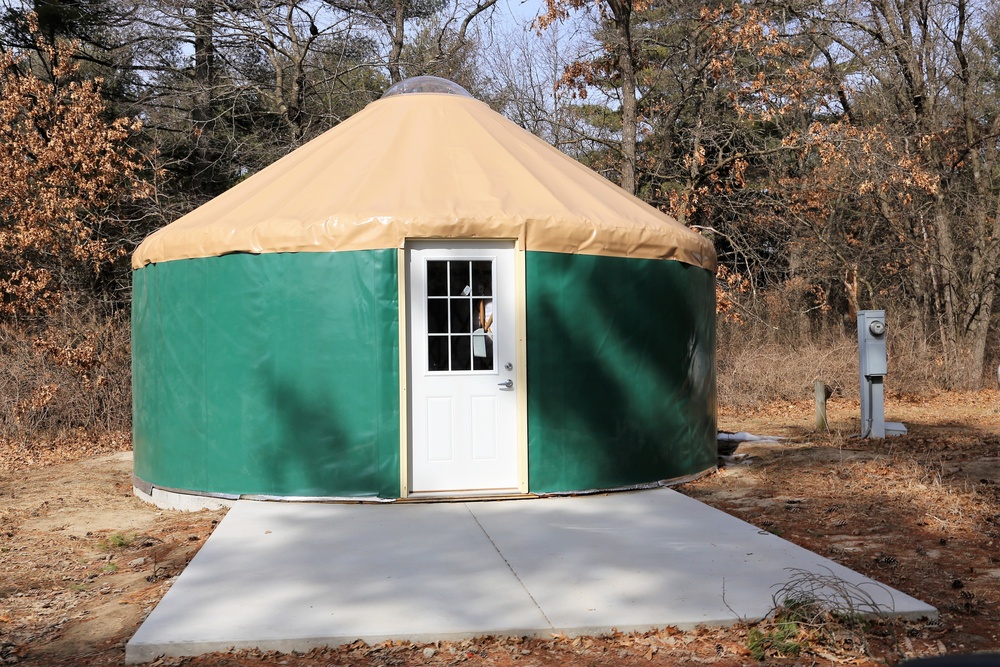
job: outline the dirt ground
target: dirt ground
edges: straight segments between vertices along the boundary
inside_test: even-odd
[[[907,424],[911,434],[881,442],[849,437],[858,430],[858,403],[833,399],[830,406],[831,434],[814,434],[812,402],[771,404],[752,414],[721,413],[720,429],[786,437],[778,443],[743,443],[716,473],[680,487],[681,491],[938,607],[941,620],[903,623],[888,617],[865,623],[812,610],[785,609],[763,624],[682,632],[673,629],[598,637],[525,639],[488,637],[464,642],[357,644],[288,655],[235,652],[182,659],[160,659],[159,665],[279,665],[306,666],[479,665],[517,667],[707,664],[725,666],[762,664],[894,664],[910,656],[1000,650],[1000,391],[888,397],[886,418]],[[131,453],[78,445],[30,450],[12,445],[0,446],[0,665],[122,665],[125,644],[223,516],[223,512],[182,513],[158,510],[131,495]],[[127,438],[111,439],[102,448],[125,449]]]

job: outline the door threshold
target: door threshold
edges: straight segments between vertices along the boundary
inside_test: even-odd
[[[542,496],[532,493],[501,493],[484,494],[469,492],[453,492],[449,493],[433,492],[418,492],[409,494],[406,498],[398,498],[396,503],[455,503],[504,500],[517,500],[534,499]]]

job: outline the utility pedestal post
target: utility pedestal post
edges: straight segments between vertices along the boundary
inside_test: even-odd
[[[899,423],[886,423],[884,411],[884,383],[887,372],[887,358],[885,310],[868,310],[857,312],[858,328],[859,368],[861,403],[861,437],[884,438],[888,435],[901,435],[907,432],[905,426]]]
[[[859,367],[861,398],[861,437],[885,438],[884,408],[884,378],[887,373],[885,310],[867,310],[857,312],[858,325]]]

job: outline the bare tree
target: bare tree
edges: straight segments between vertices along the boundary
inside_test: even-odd
[[[583,58],[587,35],[582,25],[571,21],[552,25],[546,31],[539,33],[529,25],[506,22],[493,26],[490,32],[492,41],[482,46],[478,55],[484,72],[483,95],[497,111],[571,156],[582,157],[586,151],[580,148],[592,143],[579,114],[573,108],[574,100],[570,90],[559,84],[567,65]]]
[[[618,145],[620,155],[619,185],[630,194],[636,194],[636,178],[638,123],[637,90],[638,86],[636,53],[633,38],[633,15],[649,6],[646,0],[546,0],[544,13],[536,17],[536,25],[543,30],[568,18],[571,11],[592,11],[609,30],[605,42],[610,48],[612,56],[610,60],[614,69],[614,74],[619,83],[620,139]],[[588,65],[581,62],[571,64],[567,69],[565,77],[567,81],[580,77],[581,69],[589,69],[593,62]]]
[[[860,4],[843,1],[813,2],[791,8],[815,36],[830,69],[840,76],[846,107],[857,124],[879,128],[888,141],[879,152],[893,156],[893,163],[932,173],[934,183],[924,196],[897,202],[879,187],[871,190],[878,214],[898,232],[901,241],[914,249],[919,259],[908,274],[914,290],[939,335],[946,360],[956,369],[965,369],[967,384],[980,385],[984,374],[1000,261],[1000,189],[997,141],[1000,136],[1000,98],[994,82],[1000,69],[997,9],[991,4],[969,0],[935,0],[917,3],[871,0]]]
[[[440,48],[435,58],[439,61],[450,59],[454,50],[464,48],[470,25],[482,14],[496,5],[498,0],[454,0],[449,4],[448,0],[324,0],[332,6],[367,22],[371,28],[382,35],[389,47],[384,61],[392,83],[397,83],[404,78],[403,50],[407,42],[407,27],[413,20],[429,18],[436,15],[442,18],[435,38]]]

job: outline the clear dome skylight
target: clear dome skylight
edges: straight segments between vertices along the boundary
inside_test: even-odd
[[[406,79],[391,86],[382,96],[384,98],[397,95],[416,93],[451,94],[467,97],[473,96],[461,86],[449,80],[434,76],[418,76]]]

